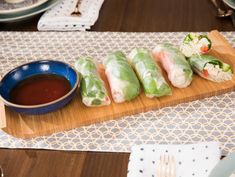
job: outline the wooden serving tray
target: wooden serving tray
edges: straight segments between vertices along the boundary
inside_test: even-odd
[[[148,98],[142,93],[137,98],[130,102],[126,102],[121,104],[115,104],[113,101],[111,105],[102,107],[94,108],[86,107],[81,101],[79,93],[77,93],[73,100],[65,107],[55,112],[43,115],[35,116],[28,116],[17,113],[6,108],[6,115],[7,127],[2,129],[9,134],[19,138],[31,138],[44,135],[48,135],[57,132],[71,129],[86,125],[119,118],[122,116],[134,114],[150,110],[178,104],[225,93],[234,90],[235,86],[235,73],[232,80],[221,83],[215,83],[204,79],[196,75],[195,74],[192,83],[189,87],[182,89],[174,88],[172,87],[173,92],[172,96],[168,96],[152,99]],[[213,43],[213,47],[209,54],[215,56],[232,65],[234,71],[235,69],[235,51],[218,31],[213,31],[208,34]],[[107,84],[107,81],[102,70],[101,71],[101,76]],[[166,79],[166,73],[164,73]]]

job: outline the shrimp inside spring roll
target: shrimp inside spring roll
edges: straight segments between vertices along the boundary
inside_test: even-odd
[[[103,63],[105,67],[105,73],[108,79],[114,101],[117,103],[120,103],[125,101],[129,101],[133,99],[139,95],[140,91],[140,84],[138,79],[134,71],[128,62],[126,57],[121,51],[117,51],[108,55],[106,59],[105,59]]]
[[[188,62],[184,56],[180,51],[180,50],[176,48],[171,44],[166,43],[164,44],[160,44],[155,47],[153,51],[153,54],[156,59],[157,60],[161,63],[163,67],[166,71],[168,75],[168,79],[169,79],[173,86],[180,88],[184,88],[190,85],[190,84],[192,80],[193,73],[191,68]]]

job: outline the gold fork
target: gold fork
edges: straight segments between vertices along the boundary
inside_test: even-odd
[[[79,6],[81,2],[81,0],[77,0],[77,1],[74,11],[70,14],[73,16],[80,16],[81,14],[81,12],[79,10]]]
[[[166,155],[161,155],[160,158],[159,162],[157,166],[157,177],[176,177],[176,164],[174,156],[165,154]]]

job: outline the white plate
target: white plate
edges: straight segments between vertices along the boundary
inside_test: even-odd
[[[20,12],[31,9],[35,7],[39,6],[47,1],[49,0],[24,0],[23,2],[19,3],[15,3],[13,4],[5,2],[5,0],[0,0],[0,14],[7,14]]]
[[[209,176],[210,177],[231,177],[235,175],[231,173],[235,173],[235,152],[234,152],[230,154],[229,154],[217,164],[211,172]]]
[[[235,1],[233,0],[224,0],[222,1],[230,7],[234,9],[235,9]]]
[[[0,22],[13,22],[26,19],[33,16],[43,12],[53,7],[61,1],[59,0],[48,0],[48,1],[41,5],[28,10],[22,11],[24,12],[19,12],[11,14],[0,14]]]

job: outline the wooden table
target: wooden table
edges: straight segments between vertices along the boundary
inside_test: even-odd
[[[122,31],[151,32],[174,31],[209,31],[213,29],[217,29],[221,31],[235,31],[230,18],[219,19],[215,17],[216,11],[209,0],[196,0],[192,1],[186,0],[129,0],[105,0],[98,20],[91,30],[94,31]],[[127,169],[129,153],[113,153],[91,152],[70,152],[39,150],[16,150],[0,149],[0,164],[3,166],[6,177],[76,177],[125,177],[127,173]],[[4,24],[0,24],[0,31],[35,31],[37,23],[41,15],[27,21],[19,23]]]

